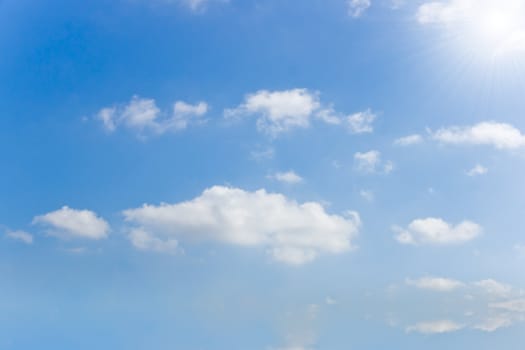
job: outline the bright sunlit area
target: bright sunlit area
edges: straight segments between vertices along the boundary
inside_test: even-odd
[[[525,54],[525,3],[520,0],[451,0],[431,2],[419,6],[417,16],[419,23],[425,25],[433,25],[447,31],[449,36],[458,40],[459,45],[480,55],[487,55],[495,61],[509,56]]]

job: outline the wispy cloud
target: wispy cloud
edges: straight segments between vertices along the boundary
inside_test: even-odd
[[[466,172],[467,175],[471,177],[483,175],[487,173],[488,171],[489,170],[485,167],[479,164],[478,164]]]
[[[268,176],[269,179],[272,179],[283,183],[290,184],[297,184],[301,183],[305,180],[304,179],[296,173],[294,171],[290,170],[291,171],[283,172],[278,172],[274,174]]]
[[[438,334],[454,332],[458,331],[464,328],[464,325],[448,320],[439,320],[437,321],[423,322],[407,327],[406,330],[409,333],[415,332],[425,334]]]
[[[399,138],[394,141],[394,145],[401,146],[407,146],[419,144],[423,142],[423,138],[421,135],[417,134],[413,134],[403,137]]]
[[[354,159],[355,167],[359,172],[371,174],[376,173],[382,173],[387,174],[393,171],[395,165],[390,161],[383,161],[380,152],[376,150],[372,150],[367,152],[358,152],[354,154]]]
[[[425,277],[420,279],[415,280],[407,279],[406,282],[408,285],[416,287],[422,289],[431,290],[441,292],[448,292],[456,290],[465,286],[463,282],[451,279],[436,277]]]
[[[405,229],[394,225],[393,229],[397,234],[396,239],[399,243],[416,245],[429,244],[443,245],[444,244],[459,244],[467,242],[479,236],[482,232],[482,227],[471,221],[464,221],[456,225],[450,224],[440,218],[426,218],[424,219],[417,219],[413,221]]]
[[[68,239],[80,238],[97,240],[106,238],[110,229],[109,225],[105,220],[98,216],[94,212],[87,210],[76,210],[65,206],[60,209],[43,215],[37,216],[33,219],[33,223],[45,226],[48,234],[59,238]]]
[[[142,136],[153,134],[162,134],[169,131],[179,131],[185,129],[191,124],[202,123],[203,121],[202,117],[208,112],[208,105],[204,102],[199,102],[193,105],[182,101],[176,101],[173,105],[172,113],[164,113],[158,108],[154,99],[141,98],[137,96],[133,96],[129,103],[122,105],[116,105],[101,109],[95,116],[103,125],[106,130],[111,133],[121,126],[135,131]]]
[[[22,242],[26,244],[32,244],[33,242],[33,235],[27,232],[19,230],[14,231],[8,230],[7,230],[5,234],[5,236],[11,239],[16,240]]]
[[[355,18],[359,18],[360,17],[370,8],[372,4],[371,0],[347,0],[348,13],[351,17]]]
[[[456,126],[440,129],[432,134],[433,139],[445,144],[462,145],[481,145],[492,146],[497,149],[508,150],[514,150],[525,146],[525,137],[520,130],[509,124],[489,121],[490,122],[483,122],[470,126]]]

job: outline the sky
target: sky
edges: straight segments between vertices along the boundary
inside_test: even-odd
[[[522,349],[525,331],[525,238],[523,228],[525,161],[525,1],[521,0],[90,0],[0,0],[0,349],[156,349],[213,350]]]

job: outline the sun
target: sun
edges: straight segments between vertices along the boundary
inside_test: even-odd
[[[481,0],[476,5],[471,7],[465,17],[464,26],[463,30],[467,33],[470,40],[475,46],[489,54],[496,55],[508,54],[514,51],[525,49],[525,10],[524,5],[525,1],[506,0],[486,1]]]
[[[497,42],[499,41],[503,41],[512,36],[516,32],[521,30],[523,25],[522,18],[520,18],[520,14],[514,6],[505,6],[503,1],[500,5],[493,6],[481,7],[477,9],[474,9],[473,18],[475,30],[482,36],[484,40]]]
[[[499,39],[503,39],[511,35],[517,28],[518,23],[512,14],[501,11],[489,11],[486,13],[484,13],[480,20],[479,25],[482,25],[480,29],[488,39],[492,40]]]
[[[453,39],[455,43],[480,57],[484,56],[493,58],[525,53],[525,0],[444,0],[427,3],[419,7],[417,18],[420,23],[428,25],[436,25],[445,29],[446,37]]]

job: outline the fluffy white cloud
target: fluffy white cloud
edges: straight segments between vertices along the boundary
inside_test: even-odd
[[[352,239],[357,235],[360,225],[359,215],[354,212],[348,212],[343,216],[328,214],[319,203],[311,202],[300,204],[280,194],[269,193],[264,190],[250,192],[235,188],[216,186],[206,190],[198,197],[192,200],[176,204],[146,205],[140,208],[123,211],[126,221],[132,225],[130,239],[137,246],[137,232],[139,232],[139,248],[147,249],[151,241],[158,251],[163,242],[169,242],[174,246],[176,241],[198,242],[209,241],[248,247],[264,246],[275,260],[291,264],[302,264],[313,260],[320,254],[336,254],[348,251],[352,246]]]
[[[103,219],[97,216],[94,212],[87,210],[76,210],[65,206],[60,209],[40,216],[36,216],[33,220],[33,224],[40,224],[46,226],[48,234],[61,238],[67,239],[76,238],[80,238],[97,240],[106,238],[110,229],[109,224]]]
[[[422,142],[423,142],[423,138],[421,135],[417,134],[412,134],[414,135],[410,135],[403,137],[399,138],[394,141],[394,145],[403,146],[408,146],[418,144]]]
[[[438,141],[443,143],[461,145],[459,144],[474,145],[485,145],[492,146],[498,149],[502,149],[511,150],[520,148],[525,146],[525,137],[520,130],[509,124],[489,121],[490,122],[483,122],[470,126],[460,127],[456,126],[440,129],[433,134],[433,138]]]
[[[286,172],[278,172],[272,175],[268,176],[271,179],[273,179],[277,181],[289,184],[296,184],[300,183],[304,181],[304,179],[293,171],[288,171]]]
[[[7,237],[11,239],[20,241],[26,244],[32,244],[33,242],[33,236],[30,234],[24,231],[16,230],[18,231],[9,231],[9,230],[5,233],[6,237]]]
[[[349,129],[351,133],[356,134],[365,133],[369,133],[373,132],[373,123],[377,116],[370,110],[365,111],[356,113],[346,117],[346,122]]]
[[[142,134],[146,132],[156,134],[161,134],[170,131],[176,131],[186,129],[190,123],[202,121],[200,118],[208,112],[208,105],[204,102],[192,105],[182,101],[174,102],[172,114],[166,116],[157,106],[154,99],[147,99],[134,96],[128,104],[103,108],[97,113],[96,118],[102,122],[105,129],[109,132],[115,131],[120,125],[136,131]]]
[[[208,104],[202,101],[194,105],[187,103],[183,101],[178,101],[174,103],[173,112],[171,120],[166,120],[164,128],[167,130],[171,129],[174,130],[180,130],[184,129],[188,127],[190,123],[203,116],[208,112]]]
[[[348,14],[352,17],[357,18],[362,16],[365,12],[371,5],[371,0],[347,0],[348,12]]]
[[[318,93],[308,91],[307,89],[293,89],[282,91],[273,91],[261,90],[252,94],[248,94],[245,98],[245,102],[236,108],[232,109],[227,109],[224,113],[226,118],[234,118],[249,115],[259,115],[257,122],[258,129],[269,134],[274,135],[296,128],[305,128],[309,126],[311,117],[315,111],[319,109],[320,103]]]
[[[302,88],[288,90],[274,91],[262,90],[246,95],[243,103],[234,108],[224,110],[224,117],[227,119],[237,119],[249,116],[257,116],[257,126],[258,130],[274,137],[282,133],[299,128],[308,128],[313,118],[320,120],[328,124],[339,125],[345,120],[351,132],[356,133],[373,132],[372,123],[376,116],[369,110],[351,115],[346,117],[342,114],[335,111],[331,105],[325,106],[320,101],[319,93]]]
[[[460,330],[465,327],[464,326],[455,322],[448,320],[439,320],[441,321],[424,322],[418,323],[412,326],[407,327],[406,330],[408,333],[415,332],[425,334],[439,334],[453,332]]]
[[[364,153],[358,152],[354,154],[354,160],[355,166],[357,170],[363,173],[384,173],[388,174],[393,170],[394,166],[392,162],[388,161],[384,162],[381,158],[381,153],[376,150],[372,150]]]
[[[467,175],[471,177],[482,175],[486,174],[488,171],[488,169],[483,166],[479,164],[476,165],[476,166],[466,172]]]
[[[464,283],[459,281],[445,278],[430,277],[426,277],[416,280],[409,280],[411,279],[406,280],[407,285],[413,286],[417,288],[441,292],[449,292],[464,287],[465,285]]]
[[[454,226],[439,218],[428,218],[424,219],[417,219],[411,222],[406,229],[398,227],[393,228],[397,234],[396,238],[400,243],[417,245],[424,244],[435,244],[439,245],[446,244],[457,244],[464,243],[473,239],[482,233],[482,227],[474,222],[468,221],[464,221]]]

